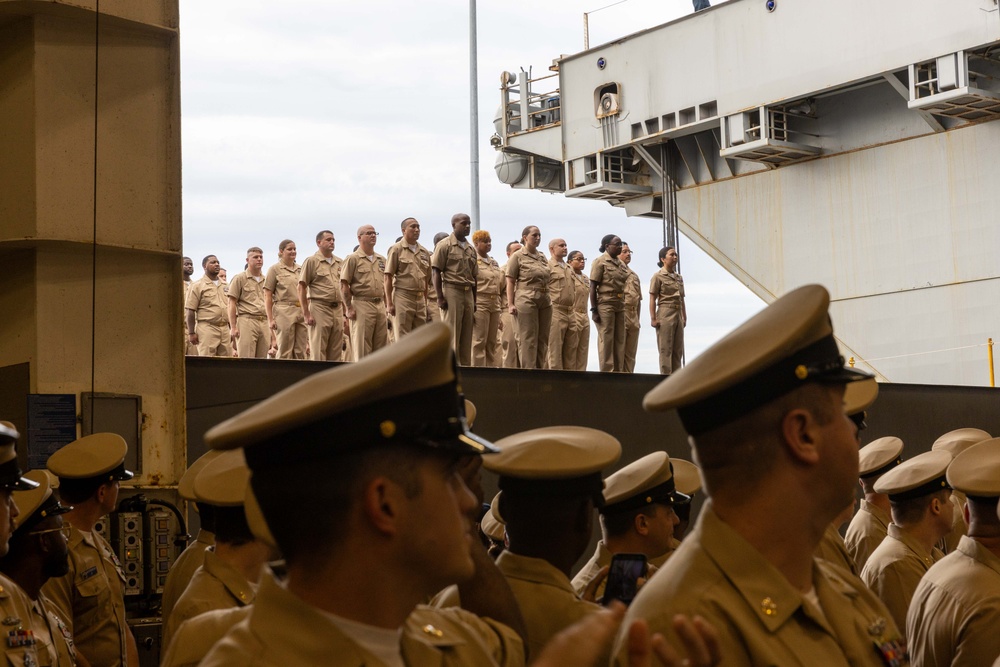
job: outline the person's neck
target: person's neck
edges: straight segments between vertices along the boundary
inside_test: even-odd
[[[288,268],[293,268],[295,264],[295,261],[291,259],[282,259],[281,261],[282,265]]]
[[[260,269],[247,268],[247,274],[252,277],[256,278],[263,277]]]
[[[218,558],[241,573],[249,583],[255,583],[259,581],[263,567],[269,559],[270,551],[265,545],[258,541],[237,545],[217,541],[215,547],[215,553]]]
[[[90,499],[81,503],[74,503],[72,510],[64,515],[64,522],[83,532],[92,532],[96,524],[106,513],[100,505],[94,500]]]
[[[873,492],[867,492],[864,497],[865,501],[872,505],[881,509],[888,513],[891,511],[891,506],[887,495]]]
[[[554,535],[551,540],[523,540],[519,541],[514,537],[508,536],[509,544],[508,549],[512,554],[544,560],[570,578],[573,567],[582,554],[580,550],[571,546],[578,540],[569,535],[562,536]]]
[[[328,251],[326,250],[322,250],[320,251],[323,257],[327,259],[328,259],[332,258],[333,254],[333,250],[332,249]]]
[[[192,276],[184,274],[183,277],[184,282],[191,282],[191,277]]]
[[[43,565],[41,553],[37,553],[30,557],[21,558],[14,562],[4,563],[2,572],[18,585],[28,596],[32,600],[37,600],[42,586],[48,578],[42,572]]]
[[[713,509],[720,519],[744,538],[800,592],[808,592],[812,587],[813,554],[834,514],[824,510],[819,503],[804,502],[790,503],[787,499],[807,497],[806,488],[798,489],[775,486],[773,481],[764,482],[772,488],[784,488],[787,493],[769,493],[749,492],[745,489],[729,498],[717,493],[712,500]]]
[[[623,535],[617,536],[610,536],[605,533],[603,536],[604,545],[611,554],[636,553],[645,555],[648,560],[662,555],[662,553],[651,553],[649,542],[633,531],[631,529]]]
[[[902,532],[922,546],[928,554],[932,552],[939,540],[943,538],[950,531],[942,531],[934,517],[927,513],[923,520],[910,524],[901,525],[893,521],[894,525]]]
[[[305,602],[320,610],[358,622],[387,629],[399,628],[416,607],[435,591],[424,591],[417,587],[411,569],[400,572],[381,567],[382,560],[369,553],[368,557],[348,558],[332,557],[322,565],[289,563],[287,588]]]
[[[214,282],[220,280],[219,275],[218,273],[213,275],[208,273],[204,274],[209,280]]]
[[[972,505],[970,503],[970,521],[967,535],[998,557],[1000,557],[1000,520],[994,517],[987,517],[986,521],[980,521],[973,511]]]

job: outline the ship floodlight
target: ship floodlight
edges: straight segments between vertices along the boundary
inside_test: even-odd
[[[765,2],[765,6],[768,12],[774,12],[777,7],[777,0],[768,0]]]

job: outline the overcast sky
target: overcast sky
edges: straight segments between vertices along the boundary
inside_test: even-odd
[[[257,245],[265,250],[265,268],[276,261],[277,245],[285,237],[297,241],[300,262],[315,251],[315,234],[319,229],[332,228],[337,238],[336,254],[342,257],[354,248],[358,226],[372,223],[381,233],[376,251],[383,254],[399,233],[399,221],[411,215],[422,223],[422,243],[430,248],[434,232],[449,231],[451,214],[470,211],[468,4],[465,0],[334,2],[327,0],[287,0],[283,2],[181,0],[181,17],[184,254],[195,258],[197,278],[203,255],[217,254],[231,277],[243,267],[246,247]],[[495,259],[504,264],[504,246],[528,224],[540,226],[544,246],[557,235],[587,256],[587,272],[604,233],[617,233],[631,245],[644,294],[654,271],[662,232],[660,221],[626,217],[624,211],[601,202],[575,200],[559,195],[512,189],[497,180],[493,166],[497,153],[488,145],[499,100],[500,72],[532,68],[537,76],[558,56],[583,50],[583,15],[611,2],[576,0],[478,0],[481,226],[492,233]],[[687,292],[687,355],[690,359],[763,306],[762,301],[684,238],[679,248]],[[595,45],[692,13],[691,0],[629,0],[590,15],[590,44]],[[655,336],[643,301],[637,372],[658,373]],[[592,332],[591,369],[596,370],[596,332]]]

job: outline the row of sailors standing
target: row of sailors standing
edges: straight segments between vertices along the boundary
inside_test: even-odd
[[[441,318],[452,327],[454,346],[460,365],[514,368],[587,369],[591,319],[597,324],[601,371],[634,372],[643,295],[638,275],[629,267],[633,253],[616,235],[605,236],[589,276],[583,272],[587,261],[581,251],[569,251],[564,239],[549,242],[550,260],[540,250],[541,234],[537,226],[525,227],[520,241],[506,244],[507,263],[501,267],[489,254],[493,247],[489,232],[481,230],[469,237],[470,217],[457,213],[452,220],[453,233],[436,235],[433,254],[419,243],[420,223],[411,217],[401,223],[402,236],[384,256],[373,251],[379,234],[369,224],[358,229],[358,248],[343,261],[334,254],[335,238],[328,229],[316,234],[317,252],[298,266],[296,244],[287,238],[279,246],[279,261],[264,273],[262,249],[248,249],[246,270],[227,285],[219,279],[220,261],[212,254],[203,259],[204,277],[192,283],[193,262],[184,257],[187,353],[208,356],[301,358],[356,361],[427,322]],[[661,372],[668,375],[682,363],[685,319],[683,280],[676,271],[677,251],[666,247],[660,252],[661,268],[650,285],[650,323],[657,332]]]

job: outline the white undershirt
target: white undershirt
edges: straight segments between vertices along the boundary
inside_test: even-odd
[[[459,244],[463,249],[467,247],[468,243],[465,241],[459,241]]]
[[[320,612],[326,617],[353,641],[380,661],[389,667],[406,667],[402,657],[401,644],[402,629],[386,629],[358,622],[327,612]]]
[[[417,244],[412,244],[414,245],[408,245],[408,247],[411,251],[415,253],[417,250]]]
[[[829,622],[822,607],[819,602],[815,586],[812,586],[809,591],[803,594],[803,598],[809,602],[819,614],[825,622],[829,623]]]
[[[367,259],[371,262],[375,262],[375,258],[374,254],[372,255],[366,255]]]

